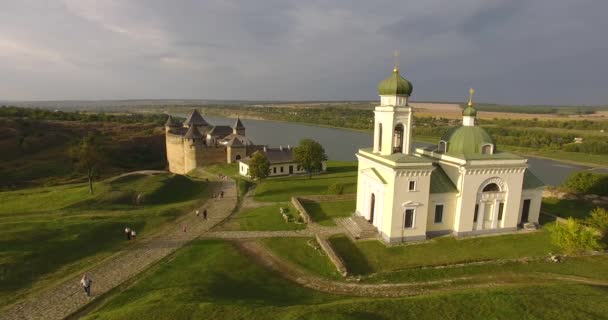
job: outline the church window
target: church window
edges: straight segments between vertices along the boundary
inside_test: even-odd
[[[402,153],[403,151],[403,146],[404,128],[402,124],[398,124],[394,129],[393,142],[393,153]]]
[[[404,220],[405,220],[404,224],[404,228],[413,228],[414,222],[414,209],[406,209],[405,211],[405,215]]]
[[[378,135],[378,151],[382,151],[382,125],[383,124],[379,123],[378,130],[379,134]]]
[[[277,174],[275,173],[277,173],[276,167],[273,167],[273,173]]]
[[[493,147],[491,144],[486,144],[482,146],[481,150],[482,154],[490,154],[494,153],[492,151]]]
[[[499,192],[500,190],[499,186],[495,183],[490,183],[483,188],[482,192]]]
[[[408,190],[411,191],[415,191],[416,187],[416,181],[412,181],[414,180],[410,181],[409,180]]]
[[[447,143],[444,141],[440,141],[438,145],[438,152],[446,152],[447,148],[446,149]]]
[[[284,169],[282,165],[280,168],[280,172],[283,173],[284,171]]]
[[[502,201],[499,205],[498,218],[499,222],[501,219],[502,221],[504,208],[504,204]]]
[[[477,222],[478,220],[478,216],[479,206],[477,203],[475,206],[474,213],[473,222]]]
[[[442,223],[443,219],[443,213],[444,205],[437,205],[436,204],[435,209],[434,223]]]

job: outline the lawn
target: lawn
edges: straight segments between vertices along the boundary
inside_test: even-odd
[[[326,255],[324,251],[320,248],[315,238],[268,238],[260,240],[262,244],[276,254],[304,270],[308,271],[313,274],[319,275],[326,278],[335,279],[342,279],[341,275],[337,272],[336,268]]]
[[[357,166],[356,162],[345,162],[329,161],[327,173],[323,174],[313,175],[310,179],[307,175],[269,178],[259,182],[255,190],[255,199],[259,201],[275,202],[282,201],[289,201],[292,196],[303,195],[312,195],[327,194],[328,188],[331,184],[339,183],[344,185],[344,194],[356,193],[357,170]]]
[[[601,318],[608,314],[605,289],[598,286],[563,284],[522,285],[487,289],[465,289],[405,298],[356,298],[326,294],[300,287],[261,267],[244,257],[228,242],[206,240],[198,241],[178,251],[171,259],[165,260],[141,276],[135,284],[123,290],[116,290],[106,303],[93,310],[85,319],[251,319],[321,319],[325,320],[364,319],[530,319],[564,319]]]
[[[164,174],[154,176],[132,175],[95,184],[95,194],[89,195],[86,183],[44,188],[36,188],[0,193],[0,275],[0,305],[8,303],[29,290],[33,290],[83,269],[127,245],[122,232],[127,225],[138,232],[138,237],[145,237],[159,227],[166,224],[201,202],[206,197],[206,184],[180,176]]]
[[[350,273],[363,275],[378,272],[385,272],[424,266],[432,266],[479,261],[525,257],[543,256],[555,249],[551,244],[548,232],[543,231],[532,233],[459,239],[450,237],[436,238],[426,243],[394,246],[388,247],[378,241],[362,241],[354,243],[344,235],[338,235],[330,238],[330,242],[336,251],[343,259]]]
[[[294,230],[299,230],[307,228],[305,223],[295,223],[299,216],[298,212],[290,204],[285,202],[286,203],[278,203],[257,208],[247,209],[237,214],[225,225],[221,228],[224,230],[267,231]],[[287,213],[290,217],[290,222],[285,222],[280,212],[280,207],[286,208],[288,209]]]
[[[324,226],[335,226],[334,218],[347,217],[352,215],[356,208],[356,203],[353,199],[352,201],[332,201],[322,202],[304,201],[302,204],[311,217],[314,222]]]
[[[589,201],[573,200],[565,200],[554,198],[543,198],[542,206],[542,210],[551,214],[561,217],[566,218],[570,217],[583,219],[589,216],[591,210],[593,210],[596,206]]]

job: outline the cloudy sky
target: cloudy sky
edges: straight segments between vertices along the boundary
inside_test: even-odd
[[[525,104],[608,104],[608,0],[464,0],[332,1],[301,0],[254,1],[208,0],[192,1],[70,0],[60,1],[0,0],[0,100],[126,99],[155,98],[307,100],[376,100],[376,84],[391,73],[394,49],[399,49],[401,73],[414,84],[413,100],[460,101],[466,99],[468,87],[474,86],[480,101]]]

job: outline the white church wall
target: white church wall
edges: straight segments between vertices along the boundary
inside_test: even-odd
[[[521,217],[523,208],[523,203],[525,199],[531,199],[530,204],[528,220],[529,222],[538,223],[539,219],[540,211],[542,203],[542,195],[543,189],[529,189],[522,191],[522,196],[519,211],[518,218],[518,222],[521,221]]]
[[[456,210],[456,193],[443,193],[441,194],[431,194],[429,198],[429,204],[427,214],[427,235],[435,235],[451,233],[454,227],[454,222]],[[443,205],[443,220],[439,223],[435,223],[435,207],[438,205]]]

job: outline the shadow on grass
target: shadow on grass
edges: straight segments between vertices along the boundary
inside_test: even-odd
[[[343,260],[349,273],[355,275],[366,275],[374,272],[367,259],[350,239],[344,235],[339,235],[330,238],[329,241],[336,252]]]
[[[571,217],[579,219],[588,217],[590,213],[597,205],[595,205],[589,201],[575,200],[571,200],[552,198],[544,198],[542,204],[542,210],[552,214],[560,217],[565,218]]]

